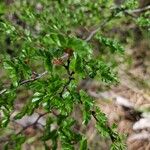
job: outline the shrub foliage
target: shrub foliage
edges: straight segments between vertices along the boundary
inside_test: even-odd
[[[110,63],[116,52],[122,54],[124,50],[117,40],[107,36],[107,31],[113,28],[117,24],[121,24],[122,20],[130,20],[145,27],[148,20],[143,18],[149,14],[147,13],[138,17],[134,12],[138,5],[136,0],[126,0],[122,5],[117,5],[111,0],[98,0],[94,1],[88,0],[48,0],[30,1],[26,0],[22,1],[17,0],[9,5],[4,2],[0,2],[0,41],[1,45],[0,54],[3,69],[7,71],[7,79],[9,86],[1,81],[0,104],[1,117],[0,122],[0,126],[2,130],[6,129],[11,121],[23,118],[26,115],[31,115],[39,109],[43,111],[39,116],[35,122],[16,133],[15,130],[5,142],[5,149],[12,147],[15,149],[20,149],[22,144],[26,141],[26,137],[23,133],[28,127],[36,125],[41,117],[46,117],[46,123],[44,126],[43,136],[39,139],[43,142],[45,149],[50,149],[46,141],[52,141],[52,149],[57,149],[58,140],[60,141],[62,149],[67,150],[74,149],[77,144],[79,150],[88,150],[87,139],[83,132],[75,131],[74,128],[78,121],[73,115],[76,107],[80,107],[82,114],[82,126],[85,127],[93,117],[96,122],[95,127],[100,134],[105,137],[110,138],[112,142],[111,149],[124,149],[124,145],[122,141],[122,137],[116,131],[115,126],[109,127],[105,114],[97,107],[93,98],[85,91],[79,88],[80,81],[87,79],[94,79],[105,83],[108,85],[116,84],[118,82],[115,70]],[[12,118],[11,116],[15,109],[15,104],[20,92],[31,92],[21,110]],[[95,47],[93,43],[95,39],[106,52],[97,56],[93,54]],[[55,129],[51,128],[56,123]],[[110,57],[110,62],[107,58]]]

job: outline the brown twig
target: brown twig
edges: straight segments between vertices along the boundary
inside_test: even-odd
[[[37,125],[39,120],[41,119],[39,118],[41,118],[49,113],[50,112],[46,112],[44,113],[39,115],[37,118],[33,123],[26,126],[22,128],[19,132],[15,134],[16,136],[20,134],[24,131],[30,127],[33,127]],[[13,134],[11,134],[6,137],[2,139],[0,139],[0,143],[6,142],[10,143],[14,142],[9,139],[11,139],[11,135]]]
[[[16,135],[19,135],[20,134],[27,129],[27,128],[36,126],[37,125],[40,118],[48,114],[50,112],[46,112],[44,113],[39,115],[37,119],[36,119],[34,123],[33,121],[33,123],[26,126],[21,129]]]
[[[150,10],[150,5],[149,5],[145,7],[132,10],[128,10],[129,13],[137,13],[144,12],[148,10]]]
[[[115,134],[117,137],[117,134],[115,133],[113,133],[112,129],[110,128],[108,124],[105,124],[105,126],[108,130],[108,132],[112,142],[115,142],[117,140],[115,136],[113,134]],[[99,122],[98,118],[97,120],[96,112],[94,111],[92,111],[92,114],[93,118],[97,121],[95,122]]]
[[[103,21],[105,22],[100,23],[94,30],[89,33],[89,34],[85,39],[86,42],[90,41],[95,34],[102,28],[110,21],[112,16],[111,16],[105,20]]]
[[[62,96],[65,90],[70,83],[74,78],[72,76],[74,73],[74,71],[71,72],[70,69],[70,61],[68,58],[67,63],[67,65],[63,65],[63,66],[66,70],[69,77],[68,81],[67,81],[65,85],[64,83],[64,85],[61,92],[59,93],[62,98],[64,96]]]
[[[46,71],[40,74],[37,74],[35,78],[28,79],[20,82],[20,83],[18,84],[23,85],[27,83],[35,81],[42,77],[48,73],[48,71]],[[5,94],[3,93],[7,92],[8,89],[4,89],[0,91],[0,95]]]
[[[35,78],[33,78],[26,80],[23,81],[19,84],[21,85],[31,82],[32,82],[42,77],[48,73],[48,71],[46,71],[42,73],[37,75]]]

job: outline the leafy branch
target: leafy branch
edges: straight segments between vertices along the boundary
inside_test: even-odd
[[[25,91],[17,91],[17,88],[30,83],[27,87],[33,94],[32,96],[22,109],[15,117],[14,119],[19,119],[27,115],[32,115],[36,109],[43,109],[45,113],[39,115],[34,122],[22,128],[14,136],[10,136],[10,143],[19,145],[17,148],[26,141],[23,138],[23,132],[30,127],[34,127],[39,123],[39,119],[55,110],[58,114],[53,117],[49,116],[46,117],[46,123],[44,126],[44,133],[42,139],[45,142],[51,140],[53,149],[57,149],[58,142],[60,139],[62,149],[73,149],[75,144],[80,143],[80,150],[87,150],[87,140],[83,133],[78,132],[74,132],[73,128],[76,123],[76,119],[72,115],[75,106],[81,106],[82,118],[82,124],[87,125],[92,117],[97,121],[95,126],[100,134],[110,138],[116,149],[123,149],[122,145],[123,145],[121,138],[113,127],[109,126],[106,115],[101,112],[88,92],[82,88],[77,88],[80,81],[88,78],[97,79],[109,85],[117,82],[116,74],[113,70],[114,62],[115,60],[107,62],[108,56],[103,55],[93,56],[95,47],[100,45],[93,45],[94,42],[100,42],[105,48],[108,47],[111,54],[124,51],[121,45],[116,41],[104,36],[106,31],[103,29],[101,34],[97,34],[101,29],[106,28],[108,23],[113,20],[127,15],[136,18],[140,12],[144,12],[150,9],[148,5],[146,8],[140,8],[133,10],[128,10],[132,7],[125,7],[125,5],[111,9],[110,6],[113,6],[113,2],[104,1],[100,1],[93,3],[89,0],[83,5],[82,3],[74,1],[70,4],[70,0],[64,3],[56,1],[52,1],[46,2],[42,0],[37,9],[37,3],[30,4],[30,2],[26,3],[22,3],[22,7],[18,9],[18,5],[11,6],[18,10],[17,14],[19,17],[7,19],[8,12],[2,16],[2,21],[0,25],[2,33],[2,40],[8,37],[10,38],[9,47],[19,50],[17,44],[19,45],[20,54],[16,52],[14,57],[6,53],[4,61],[4,68],[8,71],[9,75],[8,75],[12,82],[10,85],[9,89],[4,89],[0,91],[0,95],[4,95],[0,99],[0,108],[3,114],[2,121],[2,127],[6,127],[11,120],[11,112],[15,109],[14,104],[18,94]],[[79,26],[86,27],[93,26],[93,22],[95,25],[85,38],[77,38],[74,32]],[[32,72],[31,66],[43,68],[47,70],[39,74]],[[23,21],[30,26],[30,28],[19,25],[17,21]],[[56,129],[50,131],[52,124],[56,124]],[[103,6],[101,8],[104,13],[99,14],[99,6]],[[44,78],[49,72],[52,76]],[[93,43],[89,41],[94,37],[95,38]],[[7,50],[7,42],[6,44],[2,44]],[[32,61],[37,64],[31,65]],[[17,5],[17,0],[13,2]],[[41,61],[37,61],[40,57]],[[49,15],[46,14],[50,11]]]
[[[97,28],[96,26],[95,29],[91,31],[87,37],[86,36],[85,41],[87,41],[87,42],[91,40],[96,33],[100,30],[113,19],[114,19],[115,16],[121,12],[122,12],[127,15],[131,16],[131,17],[135,18],[137,17],[133,14],[135,13],[139,13],[144,12],[150,10],[150,6],[147,6],[145,7],[132,10],[128,10],[124,8],[118,7],[112,9],[114,9],[109,17],[104,20],[103,22],[98,25],[97,24]]]
[[[19,83],[19,85],[23,85],[28,83],[31,82],[35,81],[41,78],[49,72],[47,71],[44,72],[40,74],[39,74],[35,73],[37,74],[34,73],[36,76],[30,79],[24,80]],[[7,92],[8,89],[4,89],[0,91],[0,95],[5,94],[3,93]]]
[[[95,29],[90,32],[88,36],[84,39],[87,42],[89,42],[98,31],[100,30],[114,18],[118,13],[122,12],[132,17],[137,17],[132,14],[146,11],[148,11],[150,8],[149,4],[148,6],[132,10],[128,10],[121,8],[115,8],[114,12],[113,10],[111,14],[108,18],[107,18],[101,23],[95,27]],[[40,74],[36,74],[35,73],[36,77],[22,81],[19,84],[21,85],[31,82],[35,81],[42,77],[48,73],[46,70],[45,72],[44,72]],[[67,63],[68,63],[67,65],[63,65],[67,71],[69,76],[72,76],[74,73],[72,72],[71,74],[69,71],[69,65],[70,61],[68,58]],[[63,93],[66,87],[71,81],[73,79],[70,77],[68,83],[66,83],[66,86],[63,87],[63,92],[61,92],[61,94]],[[7,90],[8,89],[4,89],[0,91],[0,95],[4,94]]]

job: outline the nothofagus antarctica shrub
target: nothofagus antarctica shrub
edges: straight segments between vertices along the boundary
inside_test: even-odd
[[[77,149],[84,150],[88,149],[88,140],[85,133],[75,127],[78,125],[85,129],[91,119],[95,120],[95,127],[100,135],[110,139],[111,141],[111,150],[121,150],[125,149],[125,145],[123,141],[123,136],[117,133],[116,129],[116,125],[108,126],[106,115],[97,107],[93,97],[88,94],[86,90],[82,88],[81,81],[95,80],[103,83],[109,86],[118,84],[117,73],[116,69],[117,63],[115,56],[123,57],[125,43],[122,36],[112,31],[116,25],[121,28],[122,23],[126,23],[131,22],[138,25],[142,28],[147,28],[150,24],[148,17],[149,13],[145,11],[148,7],[139,8],[139,3],[135,0],[126,0],[120,4],[111,0],[49,0],[35,0],[27,1],[15,0],[17,1],[0,1],[0,65],[1,69],[0,74],[0,124],[1,132],[0,143],[3,143],[3,149],[20,149],[29,137],[24,133],[31,127],[41,129],[42,133],[39,139],[43,144],[46,149],[57,149],[58,145],[64,150]],[[36,115],[29,124],[19,124],[18,121],[23,118],[34,114]],[[73,115],[76,106],[79,108],[82,115],[81,119],[82,123]],[[21,130],[10,127],[12,122],[22,126]],[[21,106],[16,107],[20,100]],[[7,134],[8,128],[11,132]],[[43,117],[47,121],[42,121]],[[113,35],[109,34],[111,30]]]

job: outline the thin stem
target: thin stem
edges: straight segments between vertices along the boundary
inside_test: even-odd
[[[23,81],[19,84],[21,85],[31,82],[32,82],[42,77],[48,73],[48,71],[46,71],[42,73],[37,75],[35,78],[33,78],[26,80]]]
[[[148,10],[150,10],[150,5],[148,5],[148,6],[136,9],[132,10],[128,10],[129,13],[137,13],[144,12]]]
[[[35,126],[39,123],[38,122],[40,119],[41,118],[49,113],[50,112],[46,112],[42,114],[39,114],[39,115],[35,121],[33,123],[26,126],[22,128],[19,132],[15,134],[16,136],[20,134],[24,131],[30,127]],[[10,134],[7,138],[1,139],[0,138],[0,143],[6,142],[10,143],[14,142],[9,139],[11,139],[11,135],[13,134]]]
[[[36,122],[34,122],[31,124],[30,124],[27,126],[21,129],[16,135],[19,135],[20,134],[25,130],[30,127],[35,126],[39,123],[38,122],[40,119],[41,118],[49,113],[50,112],[46,112],[44,113],[39,115],[37,119],[34,121]]]
[[[59,93],[62,98],[64,96],[62,96],[64,92],[67,88],[67,87],[71,82],[71,81],[75,79],[72,77],[74,73],[74,71],[71,72],[70,69],[70,61],[68,58],[67,63],[67,65],[63,65],[66,70],[69,77],[68,81],[67,81],[65,85],[64,83],[64,85],[61,92]]]
[[[19,84],[22,85],[27,84],[27,83],[35,81],[39,79],[40,78],[41,78],[49,72],[47,71],[44,72],[40,74],[37,74],[35,78],[28,79],[20,82]],[[8,89],[4,89],[0,91],[0,95],[1,95],[8,91]]]
[[[104,22],[100,23],[94,30],[90,32],[88,36],[87,36],[85,40],[86,42],[90,41],[97,32],[102,28],[112,19],[112,14],[111,16],[104,20]]]
[[[108,131],[110,137],[112,142],[115,142],[117,140],[116,137],[114,137],[118,135],[112,131],[112,130],[107,123],[106,125],[105,123],[105,127],[107,127]],[[98,118],[97,120],[96,112],[94,111],[92,111],[92,114],[93,118],[97,121],[95,122],[99,122]],[[115,134],[115,136],[113,135]]]

